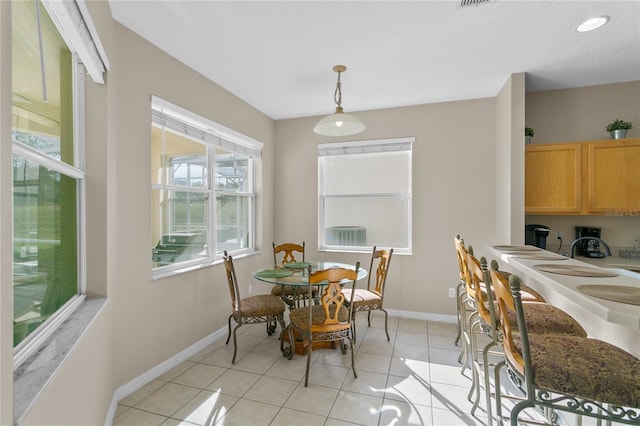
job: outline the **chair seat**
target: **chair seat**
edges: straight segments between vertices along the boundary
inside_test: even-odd
[[[627,407],[640,408],[640,359],[611,344],[599,340],[574,336],[547,335],[528,333],[534,382],[537,387],[546,390]],[[514,335],[514,343],[521,353],[520,335]]]
[[[568,314],[560,309],[545,303],[529,302],[522,305],[525,318],[526,326],[528,332],[538,334],[563,334],[583,337],[587,337],[587,334],[583,327],[572,317]],[[518,325],[515,311],[511,311],[507,313],[513,327],[517,329]]]
[[[271,294],[277,296],[295,296],[306,297],[308,294],[308,285],[304,286],[278,285],[274,285],[271,290]],[[314,285],[312,288],[312,294],[316,295],[318,291]]]
[[[309,307],[303,307],[292,310],[289,315],[290,321],[300,332],[307,332],[309,328]],[[325,319],[325,313],[322,305],[311,306],[312,312],[312,325],[320,325],[324,323]],[[346,323],[349,321],[349,311],[345,306],[341,306],[338,316],[338,321]],[[329,305],[330,317],[335,313],[335,305]]]
[[[257,295],[251,296],[241,299],[242,316],[246,316],[257,317],[271,315],[278,315],[283,313],[285,309],[285,304],[281,299],[275,296],[267,294]],[[233,310],[237,312],[237,306],[235,306]]]
[[[353,303],[354,307],[359,308],[363,308],[367,306],[376,307],[380,305],[382,300],[381,296],[376,292],[364,289],[355,289],[353,296]],[[351,291],[348,289],[343,289],[343,293],[347,301],[351,300]]]

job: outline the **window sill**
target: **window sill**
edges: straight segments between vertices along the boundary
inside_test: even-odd
[[[184,267],[174,269],[166,270],[152,271],[152,280],[156,280],[174,276],[179,275],[184,273],[201,269],[216,265],[224,263],[222,258],[217,258],[217,259],[189,265],[185,265]],[[255,250],[248,252],[244,252],[233,256],[233,260],[252,256],[263,253],[261,251]]]
[[[64,362],[66,358],[90,324],[107,302],[106,298],[87,299],[80,305],[42,345],[35,353],[28,358],[14,371],[13,395],[14,424],[20,424],[41,393]]]

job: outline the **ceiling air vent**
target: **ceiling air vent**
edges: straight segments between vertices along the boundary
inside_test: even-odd
[[[484,4],[490,3],[492,0],[460,0],[459,8],[463,8],[471,6],[478,6]]]

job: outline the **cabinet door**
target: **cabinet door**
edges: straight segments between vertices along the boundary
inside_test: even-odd
[[[525,213],[531,213],[576,214],[581,212],[582,206],[582,144],[576,143],[568,143],[566,144],[554,144],[526,145],[525,150]]]
[[[640,139],[622,139],[591,143],[588,144],[588,192],[587,213],[596,213],[614,216],[640,216]]]

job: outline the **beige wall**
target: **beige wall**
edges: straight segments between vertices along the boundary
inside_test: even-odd
[[[628,132],[628,137],[640,137],[640,81],[630,82],[533,93],[528,93],[525,100],[526,114],[526,126],[535,128],[535,134],[531,143],[544,143],[606,139],[610,138],[605,129],[606,125],[617,118],[633,122],[634,128]]]
[[[606,125],[617,118],[632,122],[635,127],[628,132],[628,137],[640,137],[640,81],[630,82],[586,87],[582,88],[531,93],[526,95],[526,125],[535,129],[535,135],[531,143],[546,143],[606,139],[610,139],[605,129]],[[640,239],[640,217],[636,216],[621,217],[591,216],[564,216],[526,215],[526,222],[546,225],[563,235],[563,244],[561,251],[568,251],[570,242],[575,238],[575,226],[590,226],[602,228],[602,238],[616,249],[633,247],[634,241]],[[556,250],[560,247],[554,232],[549,235],[547,242],[549,249]]]
[[[456,286],[457,266],[454,254],[453,239],[456,234],[462,234],[471,245],[492,241],[495,233],[494,175],[495,159],[495,98],[483,99],[361,112],[354,113],[368,126],[365,132],[343,140],[360,140],[414,136],[413,155],[413,256],[394,255],[389,276],[385,304],[387,308],[429,314],[455,315],[455,300],[448,297],[448,288]],[[368,264],[370,257],[366,254],[318,253],[317,224],[318,213],[317,192],[317,145],[338,139],[317,136],[312,130],[319,117],[278,121],[276,129],[277,136],[275,166],[275,236],[280,240],[307,241],[307,259],[334,259]]]

